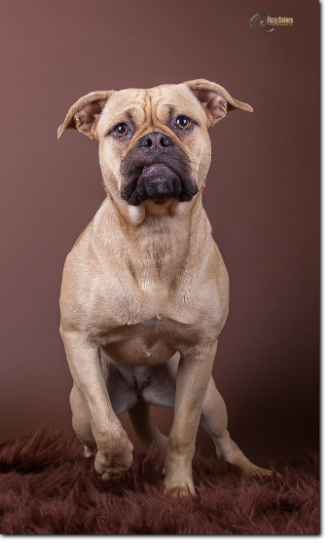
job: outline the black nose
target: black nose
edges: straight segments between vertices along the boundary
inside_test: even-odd
[[[159,151],[172,145],[173,143],[172,139],[168,136],[162,133],[158,132],[154,132],[146,135],[141,138],[138,143],[138,146],[147,149],[151,151]]]

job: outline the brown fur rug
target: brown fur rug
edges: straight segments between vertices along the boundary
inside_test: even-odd
[[[68,439],[64,432],[49,432],[41,430],[33,434],[29,434],[0,446],[0,533],[5,534],[277,534],[319,534],[319,508],[318,455],[310,452],[294,463],[273,465],[273,477],[265,476],[256,480],[241,475],[238,469],[228,463],[202,457],[196,452],[193,467],[195,484],[198,488],[198,496],[183,498],[165,498],[160,491],[164,455],[151,448],[147,454],[134,453],[133,467],[117,481],[105,483],[98,477],[93,468],[93,458],[86,459],[82,457],[80,444]]]

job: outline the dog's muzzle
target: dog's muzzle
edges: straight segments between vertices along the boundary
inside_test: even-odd
[[[177,174],[164,164],[154,164],[144,168],[137,182],[137,187],[143,190],[148,199],[154,200],[158,204],[164,203],[166,199],[173,198],[177,199],[182,191],[182,188],[180,180]]]
[[[136,146],[129,151],[123,160],[121,166],[121,171],[124,182],[124,187],[121,193],[122,198],[126,200],[128,204],[136,206],[147,200],[153,200],[156,204],[161,205],[168,199],[173,198],[181,202],[190,201],[198,191],[198,187],[193,181],[190,174],[191,170],[188,158],[182,150],[168,136],[155,132],[140,138]]]

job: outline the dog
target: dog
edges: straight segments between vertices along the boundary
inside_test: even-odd
[[[252,106],[233,98],[221,85],[202,79],[177,84],[163,85],[148,89],[135,89],[92,92],[81,98],[70,108],[57,133],[59,139],[66,129],[76,129],[99,143],[99,160],[106,196],[93,219],[79,237],[65,261],[60,296],[60,332],[74,384],[70,397],[73,427],[87,457],[95,453],[95,469],[104,480],[116,479],[131,466],[133,447],[117,416],[127,410],[138,437],[147,445],[154,444],[166,452],[163,484],[165,493],[174,496],[195,494],[191,467],[199,423],[214,441],[218,458],[227,460],[248,474],[258,475],[271,473],[250,462],[229,436],[226,407],[211,375],[219,335],[227,319],[229,306],[229,277],[222,257],[211,235],[211,227],[202,203],[202,195],[211,159],[211,147],[208,130],[235,108],[252,113]],[[174,419],[168,438],[161,434],[151,418],[150,405],[174,407]]]

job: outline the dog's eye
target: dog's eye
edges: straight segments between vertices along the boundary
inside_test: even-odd
[[[186,116],[184,115],[180,115],[176,120],[176,124],[180,129],[185,130],[189,128],[191,124],[191,123],[190,119]]]
[[[124,136],[127,134],[128,130],[128,128],[126,124],[125,123],[121,123],[117,125],[115,129],[115,134],[120,137]]]

